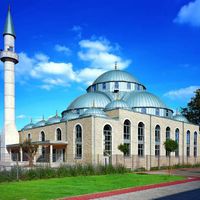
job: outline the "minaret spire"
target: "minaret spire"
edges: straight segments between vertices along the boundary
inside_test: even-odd
[[[16,39],[16,36],[13,23],[11,15],[10,6],[9,4],[8,11],[6,21],[4,28],[4,30],[3,35],[7,35],[6,34],[14,36]]]
[[[4,125],[2,137],[1,148],[2,146],[1,156],[1,160],[6,161],[10,161],[11,156],[8,154],[10,153],[7,148],[7,145],[19,143],[19,134],[16,127],[15,120],[15,66],[18,62],[18,56],[15,52],[15,39],[16,37],[10,11],[10,8],[8,8],[8,11],[5,25],[3,34],[4,42],[4,50],[0,52],[0,60],[3,62],[4,66]]]

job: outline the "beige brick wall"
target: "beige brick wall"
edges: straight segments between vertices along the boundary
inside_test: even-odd
[[[200,140],[199,127],[188,123],[184,123],[170,119],[129,111],[119,109],[121,110],[114,110],[107,112],[109,118],[88,117],[55,124],[20,132],[20,140],[23,141],[29,133],[31,133],[33,141],[39,141],[39,136],[42,130],[46,135],[46,140],[55,141],[56,129],[59,128],[62,130],[62,136],[63,140],[68,142],[66,150],[66,163],[104,163],[104,158],[103,154],[104,146],[103,129],[106,124],[109,124],[112,128],[112,155],[113,153],[112,162],[115,163],[126,163],[127,167],[132,168],[138,168],[143,167],[148,168],[151,166],[168,165],[168,159],[165,152],[164,143],[166,139],[166,128],[170,126],[170,137],[175,140],[175,130],[179,128],[179,153],[180,157],[176,158],[174,153],[172,153],[172,164],[185,163],[195,163],[200,162]],[[122,153],[118,149],[118,145],[124,142],[123,139],[123,124],[126,119],[130,120],[131,124],[131,156],[127,158],[124,158]],[[83,159],[75,159],[75,125],[80,124],[82,128],[83,138]],[[138,126],[139,122],[143,122],[145,125],[145,150],[144,157],[140,158],[137,156],[138,152]],[[155,129],[156,125],[159,125],[161,129],[160,154],[160,159],[154,156],[155,154]],[[189,129],[191,135],[190,142],[190,158],[186,158],[186,133]],[[198,158],[194,158],[193,154],[194,142],[194,134],[195,130],[198,134]]]

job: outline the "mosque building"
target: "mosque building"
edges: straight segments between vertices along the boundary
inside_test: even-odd
[[[117,63],[114,69],[106,72],[101,75],[86,89],[86,93],[78,97],[68,105],[61,115],[57,114],[47,120],[43,119],[35,123],[31,122],[18,131],[16,131],[15,120],[15,108],[14,103],[15,99],[14,90],[14,68],[18,61],[18,57],[14,50],[15,34],[10,12],[9,9],[4,32],[4,50],[0,53],[0,58],[4,65],[4,130],[2,140],[11,161],[16,161],[16,153],[21,164],[26,163],[27,159],[26,154],[19,144],[30,138],[32,142],[40,146],[34,160],[35,164],[47,163],[51,166],[57,166],[63,163],[68,164],[84,164],[88,163],[93,164],[124,164],[129,168],[144,168],[149,169],[153,167],[168,165],[168,154],[164,147],[164,142],[170,138],[178,142],[178,149],[171,156],[172,164],[182,164],[187,163],[194,164],[200,162],[200,149],[199,143],[200,137],[199,130],[199,126],[191,123],[181,114],[173,114],[173,110],[168,107],[161,99],[147,90],[146,86],[139,81],[131,74],[125,71],[117,69]],[[128,152],[124,155],[117,147],[121,144],[126,144],[128,148]]]

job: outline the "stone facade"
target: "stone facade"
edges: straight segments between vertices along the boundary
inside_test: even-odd
[[[199,126],[188,123],[182,122],[167,118],[120,109],[115,109],[107,112],[108,118],[90,116],[45,126],[31,129],[19,132],[21,143],[31,134],[31,140],[43,146],[46,144],[40,143],[41,140],[40,135],[42,131],[45,133],[45,140],[48,141],[48,146],[52,145],[53,151],[60,148],[65,149],[64,154],[64,159],[58,163],[77,164],[84,164],[88,163],[97,164],[105,164],[105,160],[107,156],[104,155],[104,135],[103,130],[105,125],[110,125],[112,129],[112,153],[110,158],[107,159],[114,164],[121,164],[125,165],[129,168],[135,169],[136,168],[144,168],[149,169],[153,167],[165,166],[168,165],[168,158],[164,147],[164,143],[166,139],[166,128],[170,127],[170,138],[175,140],[175,130],[179,128],[179,156],[175,156],[175,152],[171,154],[171,164],[194,164],[200,162],[200,147],[199,143],[200,137],[199,130]],[[118,145],[124,143],[124,122],[127,118],[131,123],[130,128],[131,137],[130,142],[130,155],[125,157],[118,149]],[[75,142],[76,132],[75,127],[80,124],[82,131],[82,154],[81,158],[76,158],[76,149]],[[140,157],[138,154],[138,125],[141,121],[144,125],[144,155]],[[160,125],[160,156],[155,156],[155,129],[156,125]],[[189,129],[190,133],[190,156],[187,158],[186,147],[186,134]],[[197,156],[194,158],[194,132],[197,132]],[[56,135],[56,131],[59,127],[62,133],[62,137],[61,141],[57,141]],[[57,162],[55,161],[51,163]]]

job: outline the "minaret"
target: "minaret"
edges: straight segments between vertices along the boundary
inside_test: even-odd
[[[0,52],[0,58],[1,60],[4,64],[4,125],[3,129],[2,142],[1,146],[3,147],[2,156],[1,155],[2,160],[8,161],[10,156],[8,155],[9,151],[6,149],[6,145],[19,143],[19,136],[15,123],[15,66],[18,62],[18,56],[15,52],[15,41],[16,37],[10,11],[10,7],[9,7],[6,21],[3,34],[4,42],[4,50]]]

